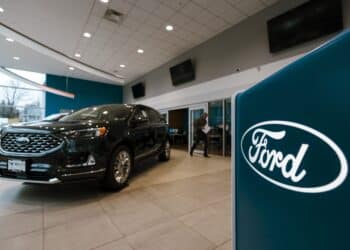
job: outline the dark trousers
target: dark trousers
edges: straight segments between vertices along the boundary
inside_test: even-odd
[[[196,131],[196,139],[195,137],[194,143],[191,148],[191,153],[193,153],[193,152],[197,146],[200,142],[201,141],[205,142],[204,143],[204,155],[207,156],[208,154],[208,139],[207,134],[206,134],[201,130],[200,129]]]

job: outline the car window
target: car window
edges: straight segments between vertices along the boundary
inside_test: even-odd
[[[152,109],[148,109],[147,112],[149,116],[150,121],[153,123],[159,123],[161,120],[160,114],[156,111]]]
[[[137,109],[135,112],[134,118],[135,120],[144,121],[148,120],[148,115],[146,111],[142,109]]]
[[[65,122],[77,121],[90,120],[95,120],[99,121],[106,120],[119,120],[128,119],[130,113],[129,109],[121,105],[119,106],[101,106],[86,108],[75,112],[60,119],[60,121]]]

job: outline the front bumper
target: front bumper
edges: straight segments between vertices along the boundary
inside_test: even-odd
[[[89,179],[99,179],[103,178],[108,164],[108,157],[106,152],[103,148],[93,144],[91,144],[82,148],[76,148],[73,150],[67,150],[65,146],[59,150],[43,156],[38,157],[30,156],[20,156],[16,155],[12,156],[8,154],[4,155],[0,153],[0,179],[5,179],[30,183],[47,184],[57,184],[62,182],[77,181]],[[10,171],[8,167],[9,160],[19,160],[25,163],[25,171]]]
[[[20,182],[30,183],[39,184],[48,184],[46,185],[58,184],[62,182],[57,178],[52,178],[46,181],[30,180],[24,179],[12,178],[1,176],[0,178],[3,180],[15,181]]]

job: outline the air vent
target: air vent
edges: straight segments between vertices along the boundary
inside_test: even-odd
[[[121,13],[115,10],[111,9],[107,9],[104,15],[104,17],[105,19],[118,24],[121,24],[124,15]]]

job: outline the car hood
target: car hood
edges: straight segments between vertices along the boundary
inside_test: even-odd
[[[14,124],[8,127],[4,130],[10,131],[23,130],[39,130],[57,133],[65,131],[79,130],[82,129],[94,128],[108,125],[108,122],[96,121],[85,121],[59,122],[61,121],[55,122],[51,122],[39,121],[41,122],[25,123]]]

